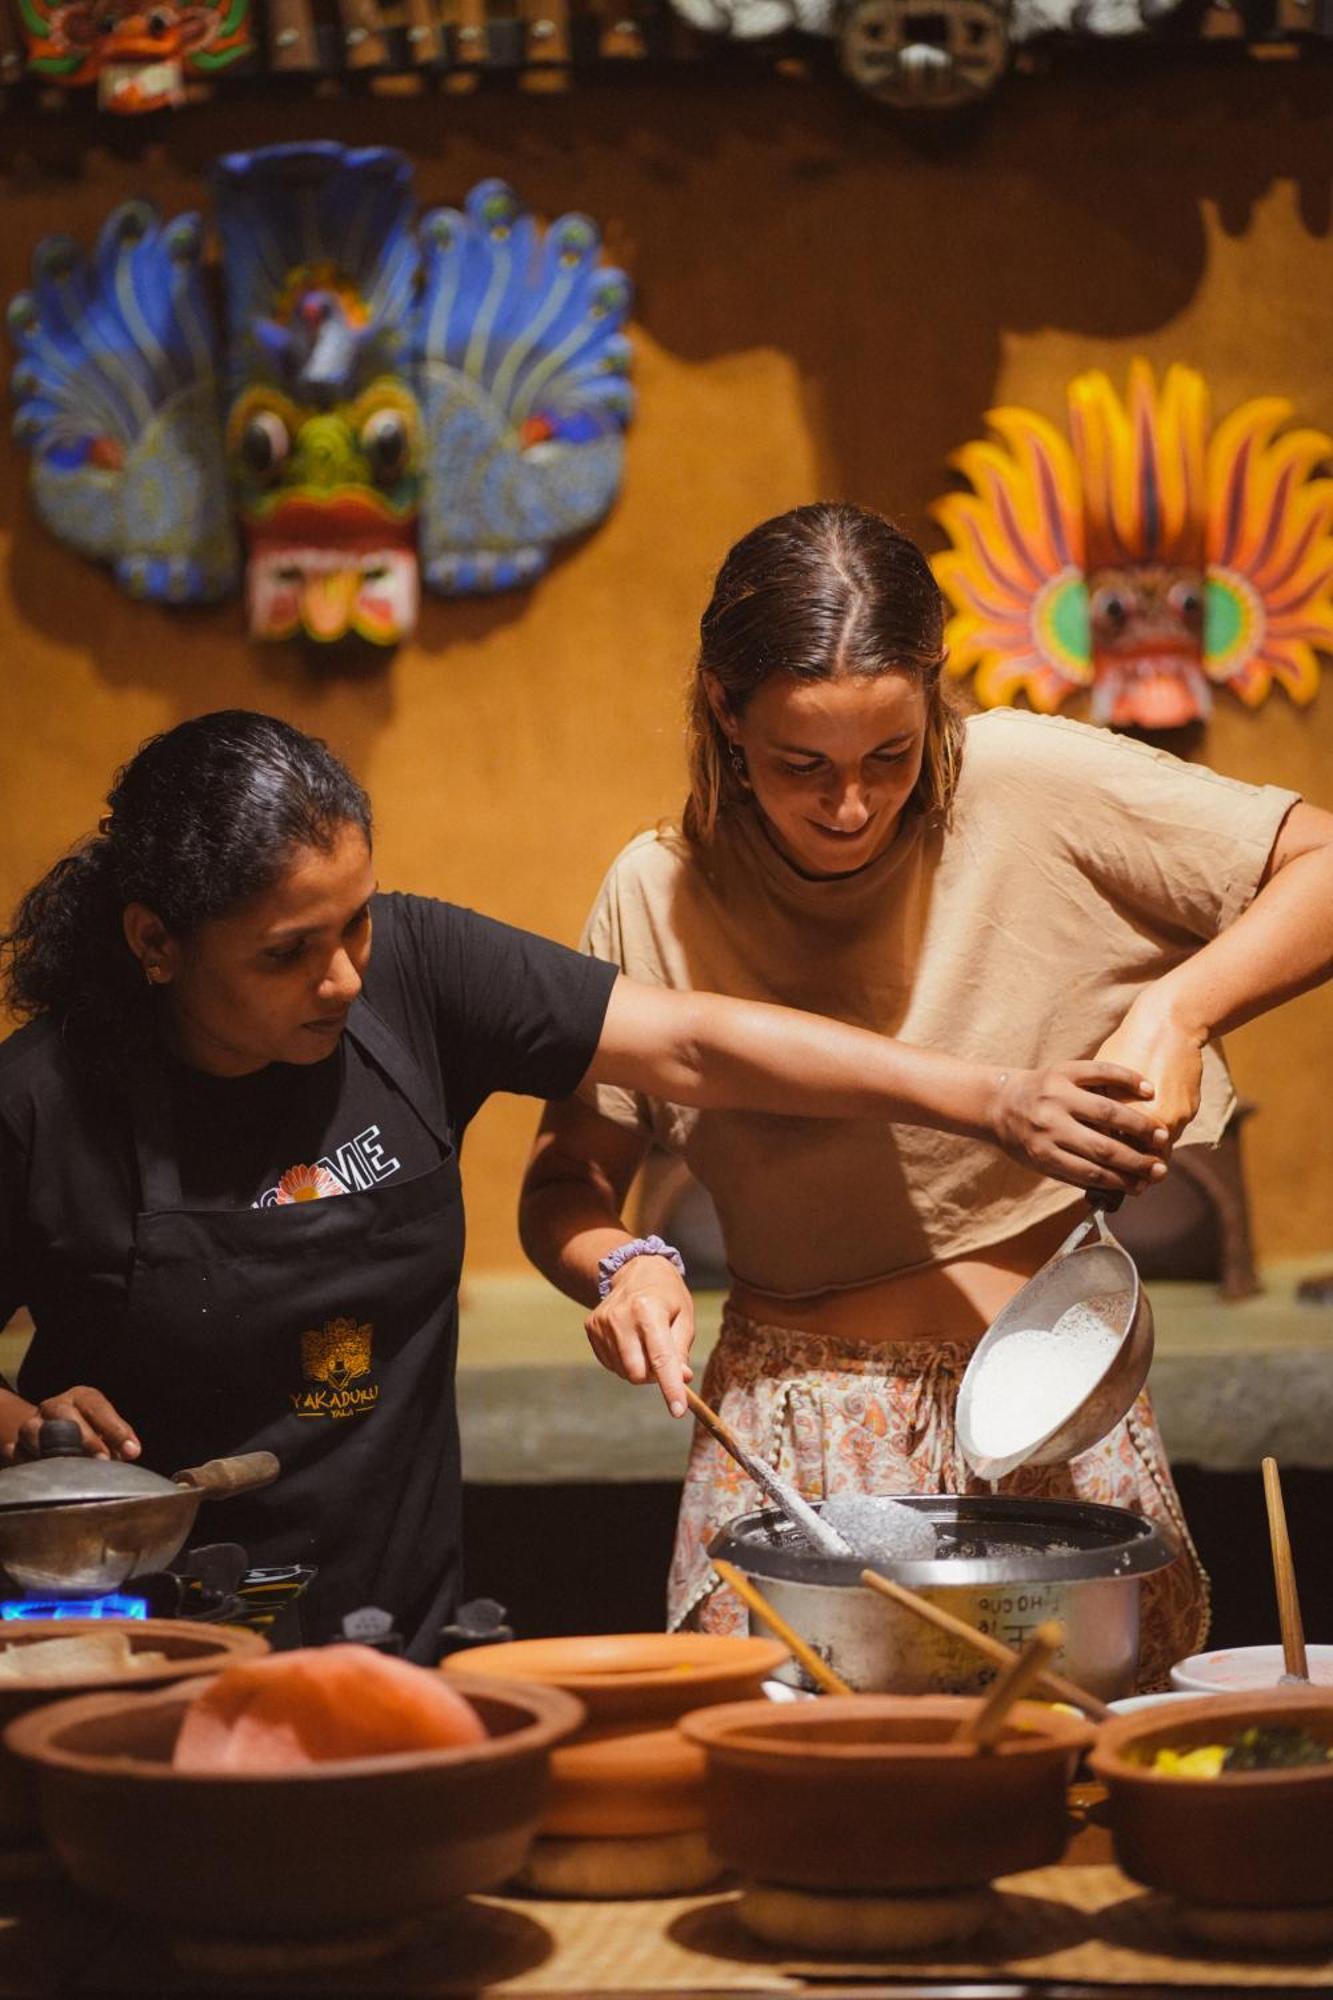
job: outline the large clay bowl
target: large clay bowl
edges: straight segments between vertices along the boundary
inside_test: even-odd
[[[517,1641],[474,1649],[446,1658],[441,1670],[464,1680],[475,1673],[558,1686],[584,1703],[590,1725],[633,1722],[643,1725],[667,1723],[695,1708],[757,1696],[764,1680],[789,1658],[786,1648],[770,1639],[687,1633],[640,1632]]]
[[[764,1702],[717,1707],[686,1717],[680,1727],[707,1755],[706,1803],[709,1846],[724,1863],[762,1881],[819,1891],[892,1893],[959,1889],[1060,1860],[1070,1834],[1065,1787],[1071,1756],[1093,1740],[1094,1731],[1081,1720],[1035,1704],[1019,1703],[994,1750],[980,1751],[948,1740],[978,1703],[967,1697],[866,1695],[823,1699],[787,1707]]]
[[[0,1680],[0,1729],[33,1708],[101,1690],[150,1691],[171,1683],[216,1673],[228,1660],[268,1652],[268,1641],[259,1633],[239,1627],[209,1626],[183,1620],[129,1620],[115,1624],[135,1653],[153,1652],[167,1655],[164,1664],[132,1674],[100,1674],[53,1683]],[[0,1846],[35,1841],[41,1836],[29,1770],[0,1747]],[[13,1620],[0,1630],[0,1650],[22,1649],[40,1640],[71,1637],[107,1631],[106,1622],[92,1619]]]
[[[1108,1792],[1106,1809],[1120,1866],[1138,1881],[1199,1904],[1259,1908],[1282,1908],[1333,1904],[1333,1764],[1280,1770],[1223,1774],[1213,1779],[1170,1775],[1149,1768],[1156,1751],[1232,1742],[1248,1727],[1273,1722],[1294,1724],[1333,1745],[1333,1691],[1295,1688],[1182,1702],[1105,1723],[1090,1762]]]
[[[176,1686],[146,1697],[104,1694],[35,1711],[12,1724],[5,1740],[34,1773],[43,1827],[61,1862],[80,1889],[181,1931],[296,1938],[362,1931],[437,1908],[464,1894],[497,1887],[520,1868],[542,1815],[550,1748],[582,1722],[580,1704],[559,1690],[478,1680],[466,1690],[490,1733],[483,1745],[329,1763],[262,1776],[181,1773],[171,1768],[171,1754],[190,1694]]]

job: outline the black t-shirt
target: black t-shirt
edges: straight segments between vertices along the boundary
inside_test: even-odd
[[[141,1194],[128,1107],[122,1097],[81,1077],[52,1022],[39,1019],[16,1032],[0,1049],[0,1325],[26,1304],[38,1329],[18,1383],[34,1399],[72,1385],[62,1376],[67,1342],[42,1340],[44,1318],[68,1331],[77,1325],[94,1353],[99,1330],[124,1312]],[[373,949],[364,984],[365,998],[438,1085],[455,1147],[481,1104],[495,1091],[561,1098],[576,1088],[596,1049],[616,968],[442,901],[388,894],[373,900]],[[313,1178],[325,1194],[418,1175],[438,1162],[439,1144],[358,1045],[345,1035],[332,1055],[311,1067],[276,1064],[244,1078],[225,1079],[171,1065],[168,1082],[184,1201],[191,1208],[245,1206],[308,1198]]]

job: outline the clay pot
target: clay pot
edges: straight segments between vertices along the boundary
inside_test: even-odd
[[[465,1679],[475,1673],[558,1686],[577,1697],[586,1708],[590,1725],[631,1722],[642,1726],[669,1721],[695,1708],[758,1695],[763,1681],[789,1658],[786,1648],[774,1640],[705,1634],[641,1632],[518,1641],[473,1649],[445,1659],[441,1671]]]
[[[1148,1769],[1156,1751],[1231,1742],[1247,1728],[1266,1723],[1292,1724],[1333,1745],[1333,1691],[1286,1688],[1260,1693],[1205,1697],[1114,1719],[1103,1726],[1090,1761],[1094,1773],[1108,1788],[1107,1812],[1119,1865],[1136,1880],[1198,1904],[1271,1909],[1333,1904],[1333,1764],[1270,1771],[1227,1773],[1213,1779],[1177,1776]]]
[[[785,1647],[768,1639],[685,1633],[633,1633],[521,1641],[477,1649],[447,1658],[441,1667],[464,1693],[473,1671],[558,1686],[579,1698],[588,1712],[588,1726],[553,1756],[551,1793],[541,1832],[552,1837],[646,1837],[703,1829],[704,1754],[671,1726],[678,1716],[703,1705],[758,1695],[762,1682],[788,1657]]]
[[[0,1729],[31,1709],[101,1690],[150,1691],[171,1683],[216,1673],[229,1660],[268,1652],[268,1641],[259,1633],[239,1627],[208,1626],[185,1620],[129,1620],[116,1623],[135,1653],[158,1652],[168,1655],[164,1664],[132,1675],[95,1675],[85,1679],[29,1683],[0,1679]],[[21,1763],[0,1746],[0,1845],[16,1845],[41,1839],[30,1773]],[[3,1651],[22,1648],[42,1640],[71,1638],[107,1630],[104,1620],[72,1619],[15,1620],[3,1630]]]
[[[765,1882],[820,1891],[897,1893],[967,1888],[1005,1874],[1058,1862],[1070,1834],[1065,1787],[1072,1756],[1093,1741],[1094,1731],[1081,1720],[1032,1703],[1019,1703],[994,1750],[982,1751],[947,1740],[978,1703],[969,1697],[835,1697],[786,1707],[760,1702],[717,1707],[687,1717],[680,1727],[707,1755],[706,1801],[709,1845],[724,1863]]]
[[[643,1730],[632,1724],[586,1732],[553,1753],[549,1802],[542,1822],[542,1834],[561,1837],[637,1837],[702,1829],[705,1823],[703,1752],[675,1727]]]
[[[495,1888],[518,1870],[536,1831],[545,1800],[549,1750],[583,1721],[580,1704],[558,1690],[477,1680],[466,1691],[490,1733],[482,1745],[334,1762],[265,1776],[179,1773],[169,1761],[190,1693],[175,1687],[144,1697],[103,1694],[34,1711],[12,1724],[5,1740],[34,1775],[43,1824],[53,1849],[79,1888],[178,1930],[293,1939],[356,1932],[438,1908],[465,1893]]]

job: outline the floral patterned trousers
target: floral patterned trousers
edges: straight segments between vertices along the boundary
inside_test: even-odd
[[[728,1308],[701,1390],[756,1457],[766,1460],[808,1500],[840,1494],[989,1494],[991,1486],[974,1477],[962,1456],[954,1428],[957,1395],[971,1350],[959,1342],[854,1343],[753,1322]],[[1209,1584],[1185,1522],[1148,1398],[1143,1393],[1124,1420],[1091,1450],[1064,1464],[1019,1468],[998,1484],[1004,1494],[1075,1500],[1125,1508],[1153,1521],[1177,1550],[1175,1562],[1142,1580],[1139,1687],[1165,1687],[1169,1666],[1205,1644],[1209,1617]],[[696,1427],[679,1516],[668,1594],[668,1624],[719,1632],[746,1630],[746,1611],[710,1570],[707,1547],[723,1523],[766,1503],[763,1495],[701,1426]]]

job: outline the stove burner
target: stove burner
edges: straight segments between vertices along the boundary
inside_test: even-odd
[[[249,1568],[244,1548],[235,1544],[214,1544],[187,1551],[178,1570],[149,1573],[133,1577],[133,1592],[55,1599],[13,1599],[0,1602],[0,1619],[72,1618],[162,1618],[244,1626],[264,1632],[275,1651],[302,1644],[298,1604],[316,1573],[313,1567],[300,1565]]]
[[[0,1620],[8,1621],[80,1619],[141,1620],[148,1616],[148,1601],[144,1596],[110,1593],[92,1597],[42,1600],[38,1599],[6,1600],[0,1603]]]

